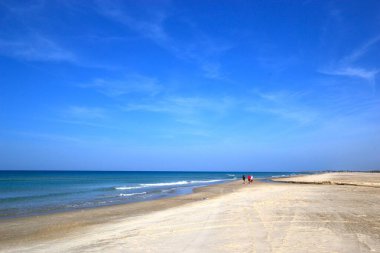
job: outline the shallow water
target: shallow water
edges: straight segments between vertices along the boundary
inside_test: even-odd
[[[134,202],[169,197],[191,193],[195,187],[205,186],[240,179],[243,174],[250,174],[257,178],[267,178],[295,174],[288,172],[255,172],[251,173],[223,172],[112,172],[90,171],[0,171],[0,218],[6,218],[35,215],[56,212]]]

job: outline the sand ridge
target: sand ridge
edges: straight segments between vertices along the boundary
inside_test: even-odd
[[[376,187],[380,187],[380,173],[367,173],[361,172],[363,173],[347,172],[336,172],[332,173],[327,173],[308,175],[302,175],[290,177],[274,178],[273,181],[292,183],[299,183],[308,184],[306,183],[315,184],[322,184],[345,185],[359,186]]]

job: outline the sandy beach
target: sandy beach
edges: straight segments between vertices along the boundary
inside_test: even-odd
[[[339,173],[335,175],[330,173],[295,178],[293,183],[258,183],[243,185],[240,181],[197,189],[195,193],[189,195],[160,200],[34,217],[5,220],[0,221],[0,252],[7,252],[188,252],[380,252],[380,188],[376,187],[379,180],[380,174],[370,173]],[[283,182],[288,179],[276,179]]]
[[[294,177],[276,178],[272,180],[280,182],[311,184],[321,184],[344,185],[361,186],[376,187],[380,187],[380,177],[379,173],[364,173],[344,172],[339,173],[327,173],[310,175],[292,176]]]

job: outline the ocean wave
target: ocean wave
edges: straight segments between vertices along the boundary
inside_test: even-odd
[[[181,185],[196,184],[200,184],[209,183],[226,181],[235,180],[236,178],[235,176],[234,178],[224,179],[204,180],[196,180],[188,181],[182,180],[184,181],[169,182],[157,183],[153,183],[139,184],[139,186],[124,186],[114,187],[115,190],[130,190],[143,188],[154,187],[173,186]]]
[[[277,178],[286,177],[289,175],[275,175],[270,177],[272,177],[273,178]]]
[[[0,203],[10,202],[14,202],[28,200],[39,199],[43,199],[55,197],[61,197],[71,195],[79,194],[84,193],[89,191],[75,191],[73,192],[60,192],[56,193],[56,192],[44,194],[33,195],[29,195],[10,197],[0,198]]]
[[[221,179],[217,179],[215,180],[198,180],[190,181],[190,183],[195,184],[202,183],[206,183],[219,182],[229,180],[231,179],[223,179],[225,180]]]
[[[139,184],[143,187],[151,187],[164,186],[181,185],[185,185],[191,183],[187,181],[176,181],[178,182],[174,182],[160,183],[144,184]]]
[[[176,188],[171,188],[162,190],[160,191],[163,193],[171,192],[176,190]]]
[[[125,190],[138,189],[143,188],[141,186],[137,186],[133,187],[121,186],[123,187],[116,187],[113,189],[120,190]]]
[[[125,197],[137,195],[143,195],[147,193],[145,192],[139,192],[141,193],[136,193],[124,194],[122,193],[118,195],[121,197]]]

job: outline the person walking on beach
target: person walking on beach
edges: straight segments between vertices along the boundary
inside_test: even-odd
[[[245,175],[242,176],[243,184],[245,184],[245,178],[246,180]]]

